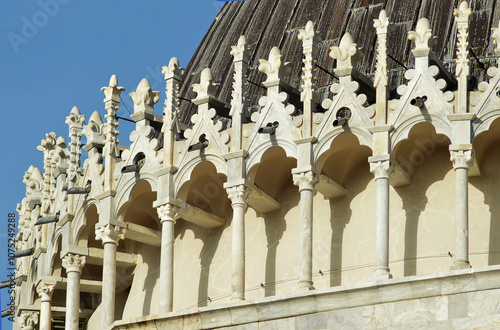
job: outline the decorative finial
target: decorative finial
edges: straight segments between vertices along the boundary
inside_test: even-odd
[[[457,21],[462,22],[468,22],[470,16],[472,12],[471,8],[469,8],[467,1],[462,1],[458,9],[454,9],[453,15],[457,17]]]
[[[312,46],[312,42],[316,36],[315,30],[314,29],[314,25],[312,21],[308,21],[306,25],[305,29],[299,29],[299,33],[298,38],[299,40],[303,41],[304,45],[308,44],[309,42]]]
[[[500,57],[500,19],[499,21],[498,28],[492,28],[493,33],[492,34],[493,41],[495,46],[495,51],[494,49],[495,55],[495,56]]]
[[[456,17],[458,33],[457,38],[457,55],[456,76],[458,77],[462,75],[469,76],[468,55],[468,29],[469,17],[473,11],[469,7],[467,2],[464,1],[460,4],[459,9],[455,9],[453,13]]]
[[[200,83],[198,84],[194,84],[192,85],[193,91],[197,93],[197,97],[195,98],[199,99],[204,98],[210,96],[214,97],[215,91],[215,87],[213,83],[212,76],[210,68],[205,68],[201,73],[200,79]]]
[[[149,82],[146,78],[143,78],[139,84],[135,92],[132,92],[128,95],[133,99],[134,105],[134,113],[143,112],[143,111],[147,112],[154,113],[154,105],[159,101],[159,97],[160,91],[153,91]]]
[[[230,54],[234,57],[234,62],[246,60],[248,60],[248,56],[246,48],[246,39],[243,35],[239,37],[238,42],[236,46],[231,46],[231,50]]]
[[[176,57],[172,57],[170,61],[168,66],[163,66],[162,69],[162,74],[164,74],[165,78],[165,80],[173,78],[175,78],[179,80],[182,79],[182,76],[184,72],[184,68],[180,67],[179,65],[179,61]]]
[[[94,111],[89,120],[88,125],[83,126],[83,133],[87,138],[87,143],[85,147],[87,151],[94,147],[98,148],[102,148],[104,145],[104,126],[103,121],[100,115],[97,111]]]
[[[116,75],[112,75],[110,79],[109,86],[107,87],[102,87],[101,89],[105,94],[104,104],[105,103],[111,101],[118,103],[121,102],[119,98],[121,93],[126,89],[122,87],[117,87],[118,85],[118,80]]]
[[[268,60],[262,59],[259,60],[260,63],[258,68],[260,72],[266,73],[267,77],[265,83],[269,83],[277,81],[281,79],[285,76],[290,74],[291,70],[288,63],[282,63],[282,56],[278,47],[273,47],[270,52]]]
[[[408,32],[408,39],[415,42],[414,54],[416,56],[427,56],[431,46],[435,45],[436,39],[432,35],[432,31],[430,28],[430,24],[427,18],[421,18],[417,23],[415,31]],[[416,50],[417,54],[415,54]]]
[[[374,19],[374,26],[377,30],[378,35],[379,34],[383,33],[387,33],[387,28],[389,24],[389,22],[387,14],[385,10],[382,10],[379,15],[379,17],[378,19]]]
[[[72,128],[81,128],[85,120],[85,116],[80,113],[79,109],[75,106],[74,106],[71,111],[69,116],[66,119],[65,123],[70,126],[70,131],[71,129]]]
[[[336,70],[346,70],[352,69],[353,65],[361,58],[361,54],[358,50],[357,45],[353,40],[351,35],[349,33],[345,33],[340,42],[339,46],[332,46],[331,49],[330,55],[332,58],[337,60],[337,65]]]

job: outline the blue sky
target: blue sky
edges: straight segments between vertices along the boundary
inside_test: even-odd
[[[9,212],[15,212],[17,203],[24,197],[25,187],[22,181],[24,173],[31,164],[43,170],[43,154],[35,149],[46,134],[52,131],[68,140],[68,128],[64,121],[74,105],[78,107],[87,120],[95,109],[104,117],[103,94],[99,88],[108,85],[111,74],[117,74],[120,86],[127,88],[122,95],[125,104],[133,111],[132,102],[128,94],[135,90],[141,79],[145,77],[149,79],[154,90],[165,91],[160,67],[167,64],[172,56],[178,57],[182,66],[186,66],[223,3],[217,0],[144,1],[116,0],[99,1],[53,0],[30,1],[2,0],[0,4],[0,99],[3,128],[0,132],[0,170],[2,183],[0,209],[0,280],[7,279],[7,218]],[[122,121],[119,128],[121,144],[129,144],[128,136],[134,124]],[[1,291],[2,309],[6,308],[9,297],[6,289]],[[10,323],[5,317],[2,321],[3,329],[11,329]],[[163,97],[155,108],[157,114],[162,112]],[[118,114],[128,118],[128,111],[122,106]]]

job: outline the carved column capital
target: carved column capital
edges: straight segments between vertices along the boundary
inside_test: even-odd
[[[167,203],[157,208],[157,212],[160,219],[161,224],[162,223],[166,221],[170,221],[174,223],[175,225],[176,220],[180,217],[179,208],[171,203]]]
[[[230,187],[226,189],[228,196],[232,203],[233,207],[238,205],[246,207],[247,206],[246,201],[247,198],[250,192],[248,188],[243,185],[239,185],[231,187]]]
[[[36,324],[37,326],[39,319],[39,317],[38,312],[28,311],[30,312],[22,312],[20,318],[20,325],[21,329],[33,329]]]
[[[46,301],[51,302],[51,299],[55,286],[54,284],[48,284],[42,281],[37,288],[37,292],[38,294],[41,298],[42,302]]]
[[[109,224],[106,225],[98,228],[96,228],[96,239],[102,241],[103,245],[108,243],[112,243],[116,245],[118,245],[118,243],[120,239],[124,239],[124,232],[123,228],[120,227],[115,225]]]
[[[319,181],[317,177],[312,171],[308,171],[308,172],[297,173],[293,174],[293,184],[299,187],[299,192],[301,192],[305,190],[314,191],[316,183]]]
[[[62,265],[66,270],[67,273],[72,272],[77,272],[81,274],[83,266],[85,265],[86,261],[86,257],[69,253],[62,259]]]
[[[450,153],[450,160],[452,161],[454,169],[458,169],[463,168],[469,170],[473,163],[472,150],[451,150]]]
[[[371,162],[370,165],[370,172],[374,174],[375,180],[382,179],[380,178],[389,179],[393,171],[393,167],[390,161],[388,160],[383,160],[385,161]]]

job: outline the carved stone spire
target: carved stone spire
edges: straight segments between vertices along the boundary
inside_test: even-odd
[[[105,180],[104,185],[106,190],[112,189],[114,165],[118,156],[117,145],[118,141],[117,137],[120,132],[116,129],[119,125],[116,118],[116,114],[118,110],[120,101],[120,95],[125,89],[122,87],[118,87],[118,80],[116,75],[112,75],[108,87],[104,87],[100,90],[104,92],[105,96],[104,102],[107,113],[105,117],[107,121],[105,125],[105,137],[106,139],[103,154],[106,160],[105,167]]]
[[[153,91],[149,82],[146,78],[143,78],[139,84],[135,92],[132,92],[128,95],[133,99],[134,105],[134,114],[141,112],[154,113],[154,105],[159,101],[159,97],[160,91]]]
[[[85,120],[85,116],[80,114],[79,110],[76,106],[72,108],[70,115],[66,119],[66,123],[69,127],[70,143],[70,156],[68,172],[68,186],[69,188],[73,187],[76,181],[79,168],[80,168],[81,146],[82,127]]]
[[[306,25],[305,29],[300,29],[299,32],[298,39],[302,41],[303,45],[303,52],[304,56],[303,60],[302,77],[302,85],[301,100],[304,105],[304,137],[310,137],[312,134],[312,110],[314,107],[313,91],[314,93],[313,79],[315,58],[317,50],[318,35],[314,32],[314,24],[310,20]]]
[[[259,60],[260,63],[258,68],[260,72],[262,72],[267,75],[267,79],[263,82],[264,86],[268,87],[268,93],[277,94],[280,92],[279,87],[282,79],[287,76],[291,73],[291,69],[288,63],[283,63],[281,53],[278,47],[273,47],[270,52],[268,60],[262,59]]]
[[[93,147],[101,151],[104,145],[105,141],[104,130],[104,126],[103,121],[99,113],[96,110],[91,116],[89,120],[88,124],[83,127],[83,133],[87,138],[87,142],[84,148],[86,151],[90,151]]]
[[[456,18],[458,34],[457,37],[457,49],[456,72],[456,77],[458,81],[458,92],[457,113],[463,113],[467,112],[467,78],[469,75],[468,41],[468,36],[469,18],[472,12],[466,1],[462,1],[458,9],[455,9],[453,13]]]
[[[49,212],[53,197],[53,193],[55,188],[54,167],[54,153],[56,145],[56,133],[52,132],[47,134],[46,135],[46,139],[41,140],[41,145],[36,149],[44,153],[44,170],[43,179],[42,202],[42,209],[41,211],[42,215],[47,215]]]
[[[496,57],[498,58],[497,61],[500,67],[500,21],[499,19],[498,28],[492,28],[492,36],[495,47],[495,48],[494,52]]]
[[[206,68],[202,70],[200,77],[200,83],[192,85],[193,91],[197,93],[197,96],[195,100],[201,100],[210,97],[215,97],[216,87],[213,82],[212,74],[210,68]]]
[[[335,72],[339,77],[351,75],[354,64],[361,58],[362,54],[358,51],[357,44],[353,41],[352,37],[349,33],[345,33],[340,42],[338,46],[332,46],[331,48],[330,57],[337,60]]]
[[[430,24],[427,18],[421,18],[417,23],[415,31],[408,32],[408,39],[415,42],[415,47],[412,51],[415,57],[427,57],[430,51],[430,47],[435,44],[436,40],[432,35],[432,31],[430,28]]]
[[[173,164],[173,153],[175,138],[175,136],[179,136],[181,131],[179,123],[179,88],[185,68],[180,67],[178,59],[174,57],[170,59],[169,66],[163,66],[162,70],[166,83],[166,95],[164,111],[162,131],[164,134],[164,141],[163,145],[164,149],[164,165],[168,166]]]
[[[377,46],[376,69],[374,81],[374,86],[377,90],[376,105],[376,124],[383,125],[387,122],[387,87],[388,83],[387,72],[387,29],[389,25],[389,21],[385,10],[382,10],[379,15],[379,19],[374,19],[374,26],[377,31]]]
[[[231,55],[235,58],[233,59],[234,67],[234,71],[233,90],[232,95],[230,116],[232,117],[232,126],[233,130],[232,139],[232,151],[241,150],[242,146],[242,125],[244,118],[248,117],[246,97],[247,89],[247,75],[249,59],[249,54],[246,45],[246,40],[244,36],[240,36],[237,46],[232,46]]]

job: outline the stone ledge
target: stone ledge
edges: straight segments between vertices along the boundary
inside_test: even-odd
[[[447,297],[459,294],[496,289],[500,288],[500,266],[490,266],[475,269],[455,270],[447,272],[406,277],[346,286],[341,286],[318,290],[281,296],[268,297],[244,302],[199,308],[188,311],[176,311],[161,317],[157,316],[150,316],[114,322],[112,329],[139,329],[145,326],[152,329],[183,328],[193,328],[202,329],[228,327],[246,324],[258,323],[320,313],[374,305],[408,301],[425,298]]]

